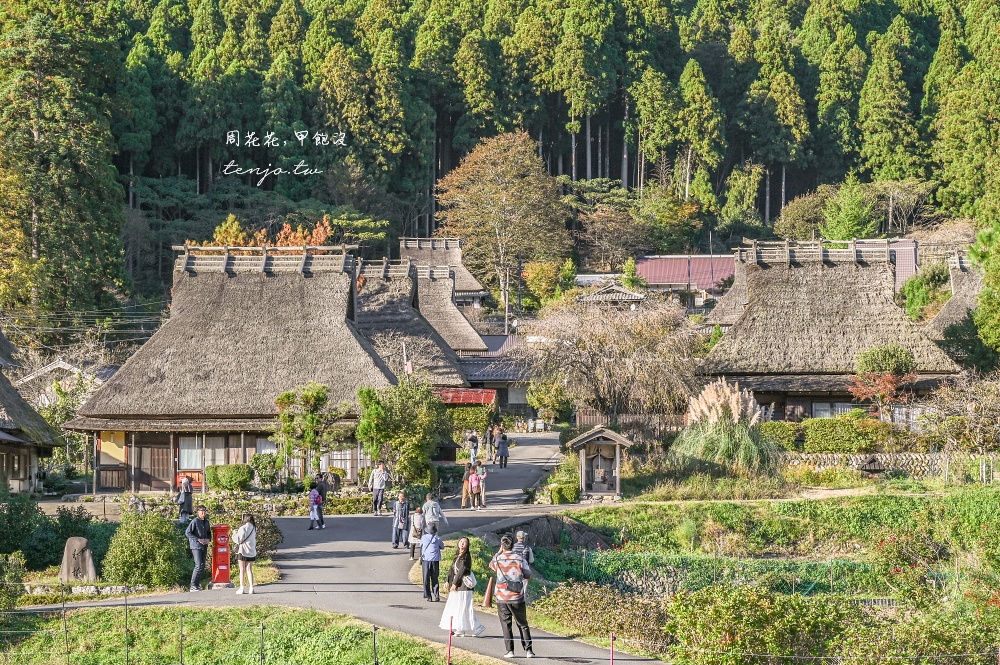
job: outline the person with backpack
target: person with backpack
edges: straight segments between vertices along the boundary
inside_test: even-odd
[[[489,566],[496,574],[494,595],[497,602],[498,613],[504,638],[505,658],[513,658],[515,654],[512,627],[512,623],[516,623],[521,637],[521,643],[527,658],[534,658],[531,635],[527,620],[524,593],[525,581],[531,578],[531,569],[521,556],[513,551],[513,542],[509,535],[504,535],[501,539],[501,551],[494,556]]]
[[[473,466],[476,464],[479,445],[478,433],[477,430],[472,430],[467,440],[467,444],[470,454],[470,462]]]
[[[317,515],[320,529],[325,529],[325,521],[323,515],[323,506],[326,502],[328,489],[323,477],[322,473],[316,473],[316,489],[320,496],[321,501],[317,505]]]
[[[392,539],[392,545],[393,549],[398,549],[400,543],[406,544],[407,525],[409,518],[409,504],[406,496],[404,492],[400,491],[393,512]]]
[[[481,478],[478,472],[478,464],[472,466],[468,481],[469,483],[469,490],[472,501],[472,510],[481,510]]]
[[[318,512],[323,500],[315,485],[310,490],[308,496],[308,501],[310,509],[310,525],[307,530],[319,529],[319,521]]]

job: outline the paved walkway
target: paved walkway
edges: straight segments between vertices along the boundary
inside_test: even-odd
[[[135,599],[134,605],[187,605],[210,606],[276,605],[312,608],[348,614],[380,626],[437,642],[447,642],[447,633],[437,627],[445,603],[427,603],[422,597],[422,589],[410,583],[407,576],[413,564],[406,549],[393,550],[390,545],[390,518],[369,516],[328,516],[326,530],[309,532],[305,518],[281,518],[277,521],[286,538],[275,558],[283,576],[281,582],[256,589],[254,596],[238,596],[231,590],[218,590]],[[446,504],[445,511],[450,521],[447,531],[465,531],[508,517],[516,510],[528,512],[521,490],[541,478],[543,465],[558,453],[558,439],[551,434],[517,436],[520,445],[512,449],[509,467],[500,471],[494,466],[487,478],[487,511],[462,510]],[[608,651],[570,639],[533,629],[534,647],[538,663],[608,663]],[[479,638],[456,638],[454,644],[460,648],[501,659],[504,652],[499,623],[494,610],[477,613],[488,630]],[[616,652],[615,662],[630,663],[649,661]],[[515,650],[518,662],[524,659],[519,642]]]

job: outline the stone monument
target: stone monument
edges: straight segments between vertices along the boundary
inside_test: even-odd
[[[88,539],[81,537],[71,537],[66,541],[59,577],[60,581],[66,583],[96,582],[97,576],[92,554]]]

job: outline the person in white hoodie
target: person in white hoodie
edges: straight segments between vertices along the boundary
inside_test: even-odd
[[[236,594],[254,594],[254,576],[252,567],[257,555],[256,541],[257,533],[254,517],[248,513],[243,515],[243,522],[233,535],[231,541],[236,550],[240,576],[240,584]],[[244,576],[248,583],[248,591],[244,587]]]

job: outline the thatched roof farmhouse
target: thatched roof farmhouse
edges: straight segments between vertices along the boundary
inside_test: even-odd
[[[971,266],[966,258],[961,255],[957,255],[949,258],[949,266],[952,295],[933,319],[925,327],[926,335],[935,340],[944,340],[949,328],[961,324],[976,307],[979,294],[983,286],[983,275],[981,271]]]
[[[54,447],[66,445],[60,434],[45,421],[21,396],[4,375],[0,372],[0,483],[5,482],[14,492],[27,491],[35,488],[40,457],[49,457]],[[14,346],[0,332],[0,352],[7,348],[12,356]]]
[[[251,454],[274,449],[267,439],[276,415],[275,398],[282,392],[315,380],[329,386],[332,402],[355,401],[359,387],[386,387],[397,379],[355,324],[355,258],[344,253],[328,253],[334,248],[313,248],[314,253],[295,255],[279,249],[248,248],[231,254],[229,249],[200,248],[180,254],[175,264],[172,308],[169,320],[83,405],[68,428],[94,434],[100,444],[100,488],[163,489],[174,487],[179,474],[190,475],[199,483],[204,465],[246,461]]]
[[[410,371],[420,374],[426,373],[430,382],[437,386],[455,387],[468,385],[456,354],[446,341],[414,307],[416,297],[417,269],[407,261],[400,262],[381,261],[363,263],[357,282],[357,301],[356,318],[358,329],[362,332],[385,363],[398,376],[406,372],[405,362],[410,364]],[[465,320],[456,309],[455,314]]]
[[[835,413],[851,409],[850,384],[858,354],[880,344],[897,343],[912,351],[917,362],[919,378],[918,389],[924,390],[960,369],[893,301],[895,281],[894,267],[885,252],[853,250],[830,250],[787,256],[744,256],[747,305],[706,359],[706,374],[724,377],[752,390],[761,404],[776,404],[776,414],[792,419]]]
[[[452,268],[420,266],[416,268],[417,281],[416,302],[417,309],[453,350],[461,352],[480,352],[488,350],[486,344],[466,317],[462,314],[455,301],[455,272]]]
[[[417,267],[448,267],[453,270],[455,283],[454,292],[455,302],[461,306],[469,306],[480,307],[482,299],[488,295],[488,291],[472,274],[465,266],[462,259],[461,241],[457,238],[400,238],[400,259],[410,259]]]

